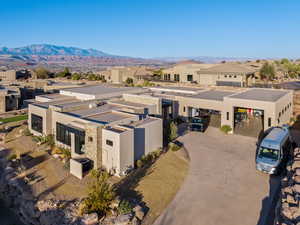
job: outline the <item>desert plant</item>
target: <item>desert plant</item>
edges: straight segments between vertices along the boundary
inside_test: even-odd
[[[46,136],[45,137],[45,144],[46,142],[49,146],[53,147],[55,145],[54,136],[52,135],[48,135]]]
[[[106,172],[95,170],[93,170],[91,174],[94,179],[89,188],[88,194],[87,198],[83,200],[81,209],[81,213],[92,213],[96,212],[100,217],[104,216],[108,213],[110,209],[110,205],[113,200],[115,196],[115,192],[113,186],[108,182],[109,176],[110,175]]]
[[[177,151],[181,149],[182,148],[178,145],[172,142],[170,143],[169,144],[169,149],[172,151]]]
[[[169,141],[171,141],[177,138],[178,134],[177,135],[178,130],[177,126],[173,120],[170,124],[169,122]]]
[[[123,200],[119,203],[118,210],[119,214],[127,214],[131,212],[132,212],[133,208],[132,204],[128,201],[127,200]]]
[[[275,78],[275,74],[276,74],[275,68],[273,64],[269,64],[267,61],[261,68],[259,72],[260,76],[262,80],[273,80]]]
[[[63,158],[67,160],[71,158],[71,151],[70,150],[65,148],[61,148],[62,156]]]
[[[227,134],[232,131],[232,130],[231,126],[227,125],[224,125],[219,129],[226,134]]]
[[[143,167],[144,164],[142,160],[137,160],[136,162],[136,166],[139,168]]]

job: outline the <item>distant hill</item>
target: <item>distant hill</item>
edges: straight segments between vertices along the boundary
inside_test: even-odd
[[[46,44],[32,44],[34,45],[30,45],[22,47],[14,48],[10,48],[4,47],[0,48],[0,55],[30,55],[51,56],[84,56],[105,57],[119,57],[121,56],[110,55],[112,54],[105,53],[101,51],[93,49],[83,49],[75,47],[69,47],[61,46]]]

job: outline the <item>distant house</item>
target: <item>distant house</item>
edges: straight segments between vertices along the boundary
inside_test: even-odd
[[[101,77],[102,75],[108,83],[115,83],[117,84],[127,82],[125,81],[129,78],[132,79],[134,83],[140,80],[144,80],[148,79],[152,76],[152,72],[145,67],[113,67],[105,71],[98,72],[98,75],[99,73]]]
[[[249,85],[254,79],[256,70],[247,66],[241,64],[235,63],[213,64],[196,64],[191,64],[177,65],[171,68],[163,70],[163,75],[162,79],[166,81],[170,81],[181,82],[185,83],[188,82],[194,82],[202,85],[225,86],[231,86],[244,87]]]
[[[1,81],[14,81],[18,79],[27,78],[31,75],[29,71],[27,70],[8,70],[4,71],[0,71],[0,77]]]

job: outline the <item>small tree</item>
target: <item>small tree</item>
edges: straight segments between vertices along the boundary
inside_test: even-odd
[[[78,73],[74,73],[73,75],[72,73],[71,79],[74,80],[80,80],[81,79],[81,75]]]
[[[275,78],[275,68],[273,64],[269,64],[267,61],[262,67],[263,68],[261,68],[259,73],[262,80],[266,80],[269,81]]]
[[[71,75],[71,73],[68,67],[65,67],[63,71],[58,73],[57,74],[58,77],[70,77]]]
[[[106,215],[106,214],[110,209],[110,205],[113,200],[115,196],[115,192],[111,184],[108,183],[109,174],[106,172],[102,172],[97,170],[93,170],[92,173],[94,180],[89,188],[89,191],[88,196],[83,202],[82,209],[81,207],[82,212],[80,213],[92,213],[96,212],[101,217]]]
[[[34,70],[38,79],[48,79],[49,77],[50,72],[46,69],[43,67],[39,67]]]

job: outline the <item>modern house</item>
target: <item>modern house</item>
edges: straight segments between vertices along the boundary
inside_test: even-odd
[[[2,86],[0,88],[0,113],[3,113],[8,111],[15,110],[19,109],[21,94],[19,89],[17,88]]]
[[[164,143],[163,136],[167,120],[179,117],[186,119],[205,114],[210,116],[210,125],[218,127],[226,125],[232,128],[232,132],[247,135],[255,134],[256,135],[272,126],[280,126],[289,122],[293,111],[293,91],[273,89],[260,89],[254,88],[241,91],[223,91],[219,90],[181,87],[122,88],[100,85],[63,89],[57,94],[38,96],[29,106],[29,130],[36,135],[54,135],[56,144],[71,149],[71,173],[78,177],[82,177],[83,170],[82,161],[89,160],[93,163],[94,168],[105,168],[113,174],[122,175],[134,166],[134,162],[143,156],[162,147]]]
[[[88,160],[92,162],[94,168],[105,168],[109,171],[117,175],[121,175],[125,173],[127,169],[134,166],[135,156],[135,148],[142,152],[142,148],[137,148],[135,144],[130,147],[129,143],[140,142],[147,143],[147,135],[141,136],[139,132],[144,132],[144,134],[153,133],[162,136],[162,119],[149,117],[147,107],[153,108],[152,104],[141,103],[129,104],[124,101],[120,101],[114,104],[112,100],[120,98],[124,92],[134,94],[146,91],[140,88],[117,88],[100,85],[96,86],[88,86],[76,88],[62,89],[60,93],[40,96],[36,97],[35,101],[29,104],[29,129],[35,135],[54,135],[56,144],[62,147],[70,149],[72,158],[70,162],[70,172],[81,179],[83,173],[82,160]],[[119,139],[116,139],[116,134],[107,128],[116,126],[129,126],[125,129],[131,130],[131,137],[123,138],[128,136],[126,132],[122,133]],[[153,149],[145,148],[144,154],[162,148],[162,137],[151,140],[156,145],[152,145]],[[134,125],[138,121],[148,121],[152,126],[145,127]],[[111,154],[105,154],[102,149],[107,149],[108,146],[113,147]],[[119,141],[128,141],[128,145],[122,145]],[[126,160],[127,155],[132,153],[132,158]],[[112,101],[108,104],[107,99]],[[107,135],[111,132],[111,136]],[[116,149],[117,145],[120,148]],[[135,140],[137,137],[139,141]]]

